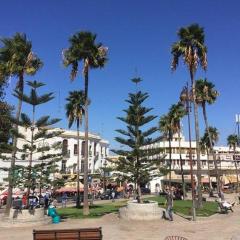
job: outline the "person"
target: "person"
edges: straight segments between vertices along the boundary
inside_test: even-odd
[[[113,188],[111,193],[112,201],[113,203],[115,200],[115,190]]]
[[[173,196],[171,190],[167,190],[166,200],[165,205],[166,203],[166,211],[169,217],[169,220],[172,221],[173,221]]]
[[[47,192],[44,197],[44,208],[47,209],[48,209],[49,205],[49,195]]]
[[[27,207],[27,197],[25,193],[22,198],[22,207],[23,209]]]
[[[62,208],[65,207],[66,207],[67,199],[67,195],[65,191],[62,196]]]

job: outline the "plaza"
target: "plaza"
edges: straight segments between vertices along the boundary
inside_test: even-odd
[[[240,31],[240,2],[236,0],[226,1],[152,0],[146,1],[132,0],[112,1],[54,0],[48,1],[10,0],[1,2],[0,65],[0,240],[54,240],[149,240],[240,240],[240,112],[238,99],[240,86]]]
[[[0,235],[2,239],[11,240],[18,240],[20,235],[23,240],[32,240],[32,229],[59,229],[93,227],[102,227],[103,231],[103,240],[114,240],[118,239],[129,240],[143,240],[147,239],[154,240],[164,240],[165,237],[174,235],[178,236],[182,236],[190,240],[203,240],[207,239],[214,240],[240,240],[239,218],[240,210],[240,205],[235,205],[233,213],[225,214],[219,214],[217,213],[209,217],[198,218],[196,222],[189,221],[177,215],[174,215],[174,221],[170,222],[162,219],[161,220],[147,221],[128,221],[120,219],[117,214],[108,214],[100,218],[88,219],[64,219],[61,223],[56,225],[52,224],[46,224],[42,225],[38,224],[34,226],[34,222],[31,226],[29,224],[25,226],[15,226],[13,231],[10,227],[6,228],[0,227]],[[225,195],[230,202],[234,200],[235,195]]]

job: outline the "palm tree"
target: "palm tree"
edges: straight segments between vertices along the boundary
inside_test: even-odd
[[[200,155],[199,140],[200,142],[199,132],[198,109],[196,100],[195,85],[195,74],[199,65],[201,67],[205,70],[207,69],[207,49],[205,45],[204,38],[205,38],[204,33],[204,29],[197,24],[193,24],[189,26],[181,28],[178,32],[179,41],[173,44],[171,52],[173,56],[171,67],[174,72],[177,67],[179,62],[179,58],[182,57],[184,62],[187,66],[190,74],[192,90],[192,94],[194,106],[195,135],[196,136],[197,162],[198,194],[198,206],[201,207],[202,205],[201,179],[201,170]]]
[[[63,62],[66,67],[70,66],[72,67],[70,76],[71,80],[75,79],[77,75],[79,64],[79,62],[83,62],[83,69],[85,93],[85,104],[84,108],[85,112],[85,151],[84,172],[84,200],[83,215],[89,215],[88,196],[88,120],[89,122],[88,115],[88,101],[87,103],[88,95],[89,68],[90,69],[100,68],[104,67],[107,60],[107,48],[100,43],[96,43],[96,34],[89,32],[78,32],[69,39],[70,47],[63,52]]]
[[[68,125],[70,129],[75,121],[76,122],[77,128],[77,196],[76,207],[79,208],[80,206],[80,200],[79,181],[80,161],[80,150],[79,152],[80,147],[79,140],[80,142],[79,131],[80,126],[82,123],[82,119],[84,114],[85,96],[84,91],[71,91],[73,92],[69,92],[69,96],[70,97],[66,98],[67,102],[66,107],[66,115],[68,118],[69,123]]]
[[[205,151],[206,149],[207,155],[208,172],[209,178],[209,188],[211,193],[212,188],[210,180],[210,176],[209,159],[209,154],[211,151],[214,155],[215,153],[213,147],[215,144],[219,139],[219,133],[217,129],[218,128],[213,127],[209,126],[211,127],[206,128],[203,137],[201,138],[200,145],[201,149]],[[220,190],[220,184],[217,182],[219,188]],[[210,142],[211,140],[211,144]],[[217,180],[218,182],[218,179]]]
[[[212,153],[215,168],[217,183],[217,188],[219,193],[220,191],[220,178],[217,165],[216,155],[213,149],[214,143],[213,144],[212,134],[210,134],[210,131],[208,123],[206,108],[206,104],[210,104],[209,105],[214,103],[219,95],[219,93],[214,89],[215,85],[207,80],[207,79],[200,79],[196,81],[196,100],[198,104],[202,107],[203,115],[206,128],[207,133],[208,131],[209,141],[209,146],[208,150]]]
[[[25,75],[34,75],[43,65],[41,61],[37,56],[37,55],[33,53],[32,48],[32,43],[27,38],[25,34],[17,33],[11,38],[4,38],[0,39],[2,46],[0,50],[0,78],[7,78],[13,76],[18,79],[16,89],[22,95],[24,91],[24,79]],[[12,202],[12,191],[14,183],[13,175],[15,167],[16,152],[17,150],[16,145],[17,147],[17,137],[14,137],[13,142],[13,149],[12,153],[11,166],[9,172],[8,179],[9,183],[8,192],[7,204],[5,214],[9,215]],[[23,99],[19,98],[18,103],[16,114],[16,119],[19,120],[21,112],[22,104],[22,100]],[[16,131],[18,127],[15,125]]]
[[[177,130],[178,136],[179,149],[180,163],[181,169],[182,181],[183,197],[184,199],[186,194],[185,189],[184,174],[183,170],[183,166],[181,150],[181,120],[186,114],[186,110],[183,104],[182,103],[178,103],[171,106],[170,111],[171,114],[173,118],[173,128]]]
[[[168,114],[161,116],[160,120],[159,121],[159,129],[168,140],[169,144],[169,182],[168,184],[170,188],[171,186],[171,177],[172,159],[172,150],[171,143],[174,132],[175,134],[175,130],[174,128],[172,116],[171,116],[169,112]]]
[[[235,166],[236,175],[237,179],[237,187],[236,192],[238,192],[239,184],[238,170],[236,158],[236,149],[238,142],[238,136],[235,134],[231,134],[233,135],[229,135],[227,139],[227,143],[230,148],[233,148],[234,153],[233,158]]]

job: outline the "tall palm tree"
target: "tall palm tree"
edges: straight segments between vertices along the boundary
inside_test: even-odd
[[[193,24],[186,27],[181,28],[178,32],[179,41],[174,43],[172,46],[171,52],[173,56],[171,67],[173,71],[177,68],[179,62],[179,58],[183,58],[184,63],[187,65],[189,72],[191,81],[193,102],[194,104],[194,110],[195,132],[196,139],[197,159],[197,163],[198,193],[198,206],[202,208],[202,203],[201,180],[201,170],[200,155],[199,140],[200,142],[199,132],[198,109],[196,100],[195,85],[195,74],[199,65],[201,67],[205,70],[207,69],[207,48],[205,45],[205,40],[204,29],[197,24]]]
[[[77,196],[76,207],[79,208],[80,206],[80,198],[79,183],[80,159],[80,146],[79,141],[80,143],[79,130],[80,126],[82,123],[82,119],[84,114],[85,96],[84,91],[71,91],[73,92],[69,92],[69,95],[67,99],[66,97],[67,102],[66,107],[66,115],[69,121],[68,125],[70,129],[75,121],[76,122],[77,130]]]
[[[219,133],[217,129],[217,128],[209,126],[209,127],[205,129],[205,132],[202,138],[201,137],[200,145],[201,149],[205,151],[206,149],[207,155],[208,172],[209,178],[209,186],[210,192],[212,188],[210,180],[210,176],[209,159],[209,153],[211,152],[215,154],[213,148],[215,144],[219,139]],[[221,182],[217,182],[219,189],[220,187],[220,183]],[[218,179],[216,180],[218,181]]]
[[[85,95],[85,104],[84,108],[85,112],[85,151],[84,172],[84,200],[83,215],[89,215],[88,196],[88,120],[89,122],[88,115],[88,101],[87,103],[88,96],[89,69],[101,68],[104,67],[107,59],[107,48],[100,43],[96,43],[96,34],[89,32],[78,32],[69,39],[70,47],[63,52],[63,62],[66,67],[70,66],[72,67],[70,76],[71,80],[75,79],[77,75],[79,64],[81,62],[83,62],[83,68]]]
[[[208,79],[200,79],[196,81],[196,100],[198,104],[202,107],[203,114],[206,130],[208,132],[209,146],[208,150],[210,151],[213,156],[213,159],[215,168],[217,183],[217,187],[219,193],[220,191],[220,178],[217,164],[216,155],[213,149],[214,144],[213,141],[208,122],[206,108],[206,104],[213,104],[216,100],[219,95],[219,93],[214,89],[215,85],[207,80]]]
[[[238,136],[235,134],[231,134],[233,135],[229,135],[227,139],[227,143],[230,148],[233,148],[234,153],[233,158],[235,166],[236,175],[237,179],[237,185],[236,192],[238,192],[239,184],[238,169],[236,158],[236,149],[238,142]]]
[[[181,170],[182,180],[183,197],[184,199],[186,194],[185,187],[184,174],[183,170],[183,166],[181,150],[181,120],[186,114],[186,110],[183,104],[182,103],[178,103],[171,106],[170,111],[171,116],[172,114],[173,122],[173,129],[177,130],[178,136],[179,151],[180,161]]]
[[[0,49],[0,78],[7,78],[13,76],[18,79],[16,86],[16,89],[22,96],[24,91],[24,79],[25,75],[34,75],[43,65],[41,61],[36,54],[33,53],[32,48],[32,43],[27,38],[25,34],[17,33],[11,38],[4,38],[0,39],[2,46]],[[8,178],[9,180],[7,204],[5,214],[9,215],[12,202],[12,191],[14,183],[14,178],[13,180],[15,166],[17,139],[17,137],[14,137],[13,142],[13,147],[11,165],[9,172]],[[18,101],[18,106],[16,110],[16,119],[19,120],[21,112],[22,104],[22,100],[20,97]],[[15,127],[17,131],[17,126],[15,126]]]

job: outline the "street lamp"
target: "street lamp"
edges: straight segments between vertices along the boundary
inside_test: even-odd
[[[103,164],[104,168],[103,169],[103,183],[104,193],[106,190],[106,169],[107,163],[106,160]]]
[[[181,102],[184,103],[184,104],[186,108],[188,119],[188,125],[189,143],[189,150],[190,168],[191,179],[192,193],[192,213],[193,221],[197,220],[196,219],[196,215],[195,198],[195,193],[194,189],[195,189],[194,183],[193,170],[193,164],[192,153],[191,136],[191,127],[190,114],[191,106],[190,97],[191,95],[189,94],[188,83],[187,84],[183,89],[181,93],[180,98]]]

